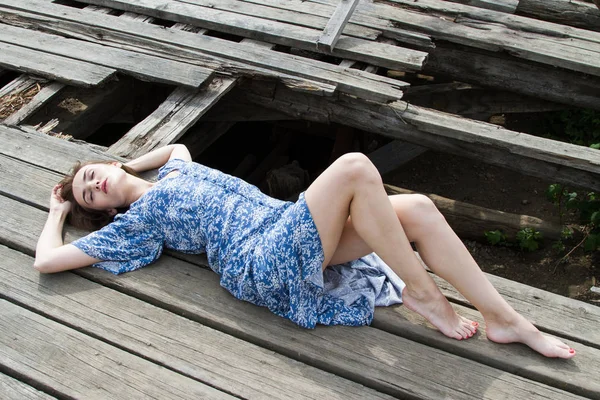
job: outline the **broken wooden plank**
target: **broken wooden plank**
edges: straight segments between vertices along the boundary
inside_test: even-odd
[[[401,43],[413,45],[422,50],[435,47],[430,37],[424,34],[405,30],[394,27],[386,21],[382,19],[363,14],[358,15],[354,12],[350,22],[347,26],[347,31],[355,24],[374,29],[380,32],[383,37],[397,40]],[[310,16],[310,21],[320,18],[326,21],[330,18],[335,9],[336,5],[322,4],[315,3],[302,0],[288,0],[284,2],[277,0],[243,0],[244,3],[248,3],[254,6],[258,4],[281,10],[291,11]],[[312,27],[323,29],[325,22],[321,25],[317,26],[309,25]],[[350,35],[350,31],[345,33]]]
[[[57,80],[67,84],[77,85],[86,87],[98,85],[113,77],[116,72],[116,70],[68,58],[61,57],[36,50],[22,47],[0,42],[0,65],[9,69],[40,75],[53,80]]]
[[[42,79],[37,79],[32,77],[27,74],[22,74],[17,77],[7,84],[0,88],[0,98],[9,95],[14,95],[25,91],[32,87],[41,81],[46,81]]]
[[[354,10],[358,4],[359,0],[340,0],[340,1],[333,14],[325,27],[325,28],[317,40],[317,47],[324,49],[328,52],[332,52],[340,36],[351,16]]]
[[[85,3],[105,6],[199,26],[207,29],[214,30],[273,43],[314,51],[316,38],[320,33],[313,29],[272,21],[250,16],[245,16],[230,12],[214,9],[215,5],[211,3],[204,6],[196,5],[200,0],[193,3],[170,2],[168,9],[164,8],[161,0],[84,0]],[[426,59],[426,54],[419,51],[381,44],[357,38],[343,36],[338,42],[336,47],[331,54],[338,57],[349,58],[389,68],[404,69],[413,71],[420,70]]]
[[[600,190],[600,153],[596,150],[584,147],[537,137],[504,129],[498,126],[458,117],[448,114],[399,102],[386,106],[376,105],[342,96],[334,101],[313,96],[299,96],[288,90],[277,90],[274,96],[264,97],[247,89],[244,95],[251,101],[308,120],[327,123],[335,122],[435,149],[459,155],[516,170],[523,173],[567,184],[586,187]]]
[[[3,123],[7,125],[17,125],[24,121],[36,112],[55,96],[58,93],[66,86],[62,83],[58,82],[52,82],[41,89],[27,104],[4,120]]]
[[[32,49],[42,49],[46,53],[107,67],[143,80],[149,80],[157,82],[192,87],[198,87],[205,81],[213,76],[214,72],[211,70],[158,57],[153,57],[133,52],[99,45],[79,40],[71,39],[7,25],[0,32],[0,42]]]
[[[219,69],[237,76],[284,78],[301,80],[307,79],[327,85],[335,85],[340,92],[377,101],[388,101],[402,97],[401,88],[408,86],[405,82],[359,71],[348,71],[337,66],[244,45],[203,35],[199,36],[180,31],[167,30],[158,26],[136,22],[62,6],[39,0],[31,0],[27,6],[16,0],[0,0],[0,20],[22,26],[84,38],[89,41],[130,49],[141,52],[188,62],[214,69]],[[57,28],[56,20],[61,21]]]
[[[0,373],[0,395],[3,399],[8,400],[55,400],[56,398],[51,396],[7,375]]]
[[[411,143],[404,142],[400,140],[394,140],[367,155],[369,158],[377,168],[381,175],[391,172],[414,159],[427,151],[427,148]]]
[[[225,78],[217,77],[206,87],[199,90],[191,90],[184,88],[176,88],[156,111],[135,127],[128,132],[118,141],[109,148],[110,154],[131,158],[139,156],[159,147],[175,142],[192,126],[198,121],[203,114],[232,88],[236,82],[236,78]]]
[[[592,4],[575,0],[520,0],[516,12],[517,15],[549,21],[554,23],[576,27],[600,32],[600,10]]]

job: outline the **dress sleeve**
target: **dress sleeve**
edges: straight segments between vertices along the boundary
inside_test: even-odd
[[[156,227],[144,221],[138,214],[129,211],[124,214],[120,214],[115,217],[115,221],[101,229],[71,243],[89,256],[102,260],[104,260],[93,265],[116,274],[120,274],[138,269],[151,263],[157,259],[162,252],[164,242]]]
[[[162,179],[171,172],[177,170],[181,170],[186,166],[188,162],[184,160],[175,158],[170,160],[160,168],[159,167],[158,174],[158,180]]]

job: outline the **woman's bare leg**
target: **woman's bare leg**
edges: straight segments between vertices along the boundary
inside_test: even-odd
[[[546,356],[568,358],[576,354],[565,344],[553,338],[541,334],[535,327],[519,314],[501,297],[482,272],[470,254],[431,201],[423,195],[397,195],[388,198],[410,241],[415,242],[422,258],[433,271],[456,287],[482,314],[486,321],[487,335],[490,340],[502,343],[523,342]],[[341,239],[332,260],[332,264],[345,262],[370,252],[370,248],[360,236],[349,219],[346,223]]]
[[[459,339],[471,337],[476,330],[476,324],[457,315],[418,260],[383,187],[380,175],[371,162],[362,154],[355,153],[342,156],[327,169],[306,191],[305,197],[320,236],[325,256],[323,267],[329,265],[339,245],[343,230],[348,222],[348,217],[352,218],[352,225],[358,234],[403,280],[407,285],[403,294],[405,303],[408,307],[422,315],[447,336]]]

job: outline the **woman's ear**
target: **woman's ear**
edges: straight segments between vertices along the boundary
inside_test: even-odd
[[[117,209],[113,208],[109,209],[108,208],[107,212],[110,217],[114,217],[118,212]]]
[[[122,167],[122,163],[117,161],[113,161],[113,162],[110,163],[118,168],[121,168]]]

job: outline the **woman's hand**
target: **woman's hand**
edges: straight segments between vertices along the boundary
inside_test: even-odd
[[[71,211],[72,203],[62,198],[60,193],[63,185],[57,184],[53,188],[50,200],[50,212],[58,212],[67,213]]]

